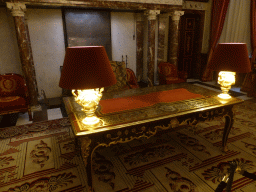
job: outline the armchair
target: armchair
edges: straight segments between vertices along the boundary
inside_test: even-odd
[[[159,83],[160,85],[167,84],[179,83],[186,82],[187,76],[187,72],[183,71],[178,71],[176,66],[173,64],[166,62],[162,62],[158,64]]]
[[[113,71],[116,77],[117,83],[114,85],[107,87],[104,88],[104,92],[110,92],[127,90],[128,89],[139,88],[136,77],[134,73],[131,69],[125,67],[125,62],[114,61],[110,61]]]
[[[137,82],[137,79],[134,73],[130,68],[126,68],[127,84],[128,82],[129,87],[133,89],[134,88],[139,88],[139,86]]]
[[[116,77],[117,83],[114,85],[107,87],[104,88],[104,92],[108,92],[121,91],[129,89],[129,86],[127,84],[127,77],[126,73],[125,62],[114,61],[110,61],[110,63],[112,67],[114,73]]]
[[[29,120],[32,121],[32,115],[30,107],[30,102],[29,98],[28,91],[24,78],[21,75],[17,74],[13,74],[9,73],[9,74],[0,75],[0,115],[3,115],[13,113],[24,112],[28,112],[29,116]]]

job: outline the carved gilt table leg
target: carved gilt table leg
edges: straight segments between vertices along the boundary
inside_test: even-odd
[[[88,184],[89,188],[89,192],[94,192],[93,188],[92,175],[92,152],[94,147],[91,145],[92,141],[90,138],[86,137],[82,137],[80,138],[79,138],[81,149],[81,153],[84,163],[86,167],[86,171]]]
[[[232,108],[230,108],[227,114],[224,116],[225,120],[225,125],[223,134],[222,143],[222,149],[224,152],[228,151],[227,143],[228,137],[229,134],[234,122],[233,116],[234,116]]]

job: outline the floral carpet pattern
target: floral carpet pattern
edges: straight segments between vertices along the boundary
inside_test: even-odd
[[[213,192],[229,169],[229,161],[234,161],[250,173],[256,173],[256,105],[254,101],[249,100],[235,107],[235,122],[229,136],[228,145],[229,150],[225,153],[220,150],[224,124],[223,119],[201,123],[193,130],[187,126],[171,131],[160,132],[155,136],[149,139],[134,140],[128,143],[114,145],[108,148],[98,148],[93,156],[93,185],[96,192],[106,192],[110,191],[123,192]],[[87,192],[85,167],[79,152],[75,146],[75,141],[68,118],[42,122],[0,129],[0,192],[55,192],[59,191],[72,192]],[[250,192],[256,190],[256,182],[235,173],[232,191],[241,192]]]

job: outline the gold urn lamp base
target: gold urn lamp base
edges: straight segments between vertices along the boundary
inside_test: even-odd
[[[104,89],[105,88],[97,88],[95,89],[76,90],[72,90],[72,94],[75,96],[75,100],[78,104],[82,106],[82,111],[84,111],[86,115],[86,116],[82,121],[82,123],[88,126],[96,126],[102,121],[96,116],[95,112],[98,106],[99,102],[102,97],[102,93]]]
[[[218,95],[218,97],[225,100],[226,99],[230,99],[231,97],[228,93],[231,88],[232,87],[230,86],[235,84],[235,77],[236,73],[234,72],[225,71],[221,71],[220,73],[219,71],[218,83],[219,83],[221,87],[222,93]]]

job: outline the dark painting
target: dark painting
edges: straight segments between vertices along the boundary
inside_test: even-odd
[[[68,47],[73,46],[104,46],[110,60],[112,59],[111,48],[111,29],[110,12],[102,11],[94,11],[78,9],[65,9],[64,12],[65,23],[66,33],[66,42]]]

